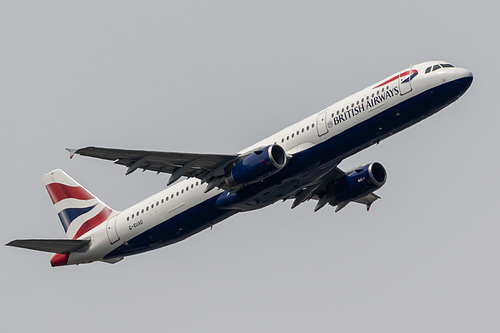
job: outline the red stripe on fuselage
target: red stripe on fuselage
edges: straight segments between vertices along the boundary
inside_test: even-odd
[[[63,184],[57,183],[52,183],[45,186],[54,205],[55,204],[67,198],[83,200],[93,199],[94,197],[90,193],[80,186],[68,186]]]
[[[76,239],[87,232],[91,230],[100,224],[107,220],[112,211],[112,210],[107,207],[105,207],[101,212],[92,218],[82,224],[82,225],[77,232],[73,237],[73,239]]]
[[[409,70],[401,73],[380,84],[379,85],[374,87],[373,89],[380,87],[389,83],[399,78],[399,77],[403,77],[409,75],[409,74],[418,73],[418,71],[414,69],[413,70]]]

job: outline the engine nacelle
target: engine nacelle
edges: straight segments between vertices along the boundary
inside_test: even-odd
[[[330,205],[335,205],[341,202],[356,200],[365,196],[378,189],[385,184],[387,176],[385,168],[380,163],[377,162],[365,165],[350,172],[345,176],[337,180],[336,181],[333,187],[328,194],[329,198],[328,197]]]
[[[234,187],[241,185],[251,184],[264,179],[280,171],[287,163],[288,159],[286,153],[282,147],[274,144],[257,150],[245,158],[233,167],[230,173],[226,178],[227,185]]]

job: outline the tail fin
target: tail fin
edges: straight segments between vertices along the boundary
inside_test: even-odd
[[[105,204],[79,184],[62,170],[57,169],[48,173],[42,177],[44,183],[58,215],[69,239],[76,239],[107,220],[110,216],[115,211]]]

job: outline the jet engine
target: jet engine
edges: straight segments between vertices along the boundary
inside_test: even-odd
[[[285,151],[281,146],[274,144],[256,150],[234,166],[225,180],[227,185],[231,187],[235,187],[242,185],[251,184],[262,180],[280,171],[288,163],[288,158]]]
[[[346,173],[346,175],[335,181],[332,188],[328,193],[328,201],[332,206],[342,202],[353,201],[363,197],[375,191],[385,184],[387,177],[386,169],[378,162],[373,163],[367,164],[356,169]]]

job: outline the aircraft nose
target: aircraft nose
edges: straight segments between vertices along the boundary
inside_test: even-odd
[[[462,68],[455,68],[454,73],[454,77],[455,75],[457,79],[465,78],[463,79],[469,78],[472,82],[473,76],[472,72],[466,69]]]
[[[473,75],[472,72],[466,69],[462,68],[454,68],[453,74],[452,75],[453,79],[452,80],[457,84],[459,88],[460,94],[461,95],[469,88],[472,83],[473,79]]]

